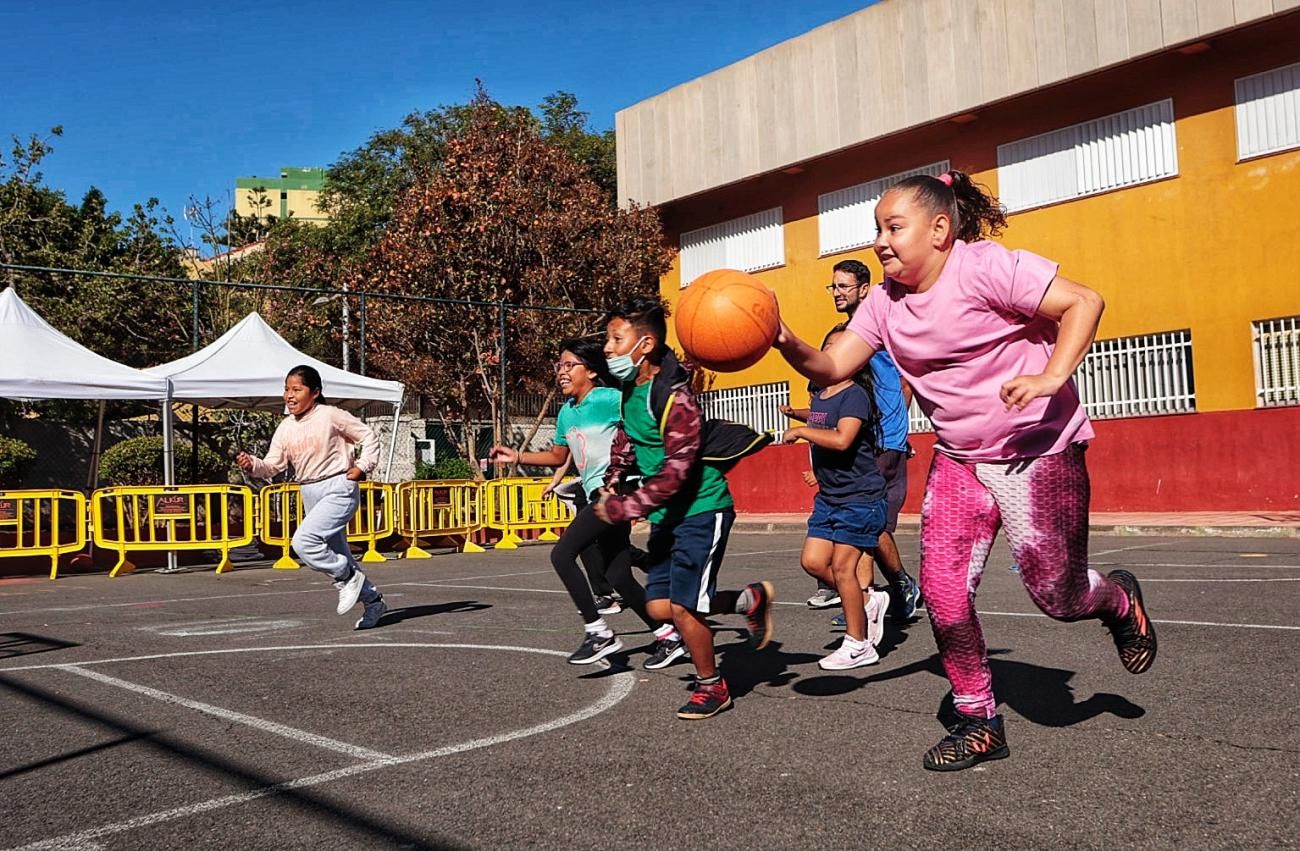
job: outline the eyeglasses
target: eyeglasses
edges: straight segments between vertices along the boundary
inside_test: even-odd
[[[553,365],[554,372],[558,374],[561,373],[566,373],[579,366],[586,366],[582,361],[556,361]]]
[[[863,285],[857,284],[832,284],[824,286],[828,293],[843,292],[850,292],[858,289]]]

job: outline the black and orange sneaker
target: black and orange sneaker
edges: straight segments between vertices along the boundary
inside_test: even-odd
[[[697,681],[693,686],[693,693],[688,702],[677,711],[677,718],[688,720],[700,720],[712,717],[734,705],[725,681],[720,678],[714,683],[705,683]]]
[[[1119,653],[1122,664],[1131,674],[1140,674],[1149,669],[1154,661],[1157,651],[1157,642],[1154,626],[1146,613],[1138,580],[1131,572],[1116,569],[1108,574],[1108,578],[1122,588],[1129,600],[1129,612],[1123,619],[1107,624]]]
[[[1006,758],[1009,754],[1002,717],[998,715],[990,719],[980,718],[959,714],[959,720],[949,728],[949,734],[925,754],[922,767],[930,771],[956,771],[971,767],[981,762]]]
[[[747,621],[749,632],[749,644],[753,650],[762,650],[770,642],[773,632],[771,610],[775,589],[770,581],[749,584],[746,589],[751,595],[750,605],[743,613]]]

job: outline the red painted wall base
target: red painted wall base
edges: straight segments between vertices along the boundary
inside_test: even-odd
[[[1095,511],[1135,512],[1300,510],[1300,407],[1281,408],[1094,421],[1096,436],[1087,455],[1092,488],[1091,508]],[[810,468],[807,445],[772,446],[743,461],[727,476],[740,513],[807,513],[815,491],[802,483],[801,472]],[[932,433],[912,436],[916,455],[909,464],[909,490],[904,512],[918,513],[934,443]]]

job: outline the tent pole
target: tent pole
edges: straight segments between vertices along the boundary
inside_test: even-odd
[[[175,484],[174,431],[172,412],[172,401],[169,393],[162,403],[164,453],[164,484],[170,486]],[[189,572],[187,568],[178,567],[177,552],[174,550],[168,550],[167,555],[167,567],[156,571],[164,574]]]
[[[87,491],[97,490],[99,479],[99,465],[102,448],[102,442],[106,405],[106,400],[99,400],[98,415],[87,480]]]
[[[393,467],[402,403],[404,400],[404,393],[402,399],[394,407],[394,411],[392,429],[390,437],[389,450],[387,464],[385,472],[385,481],[391,482],[391,472]]]

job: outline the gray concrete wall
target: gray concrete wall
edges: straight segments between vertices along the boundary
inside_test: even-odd
[[[1299,8],[1300,0],[886,0],[622,110],[616,114],[618,193],[621,203],[659,204],[775,170],[898,131],[972,111],[986,105]]]

